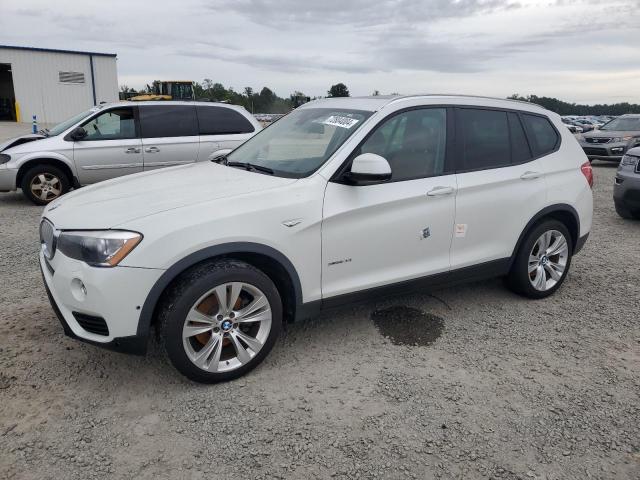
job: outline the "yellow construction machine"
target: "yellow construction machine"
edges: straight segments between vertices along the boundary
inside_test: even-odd
[[[153,84],[151,93],[141,93],[125,99],[133,101],[173,100],[195,100],[193,81],[173,81],[154,81]]]

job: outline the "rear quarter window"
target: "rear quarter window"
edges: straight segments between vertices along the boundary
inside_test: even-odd
[[[548,119],[542,116],[527,114],[520,114],[526,127],[528,136],[535,157],[547,155],[555,150],[560,140],[559,135]]]
[[[240,113],[232,109],[223,107],[211,106],[199,106],[196,108],[198,119],[200,135],[238,134],[251,133],[255,130],[254,126]]]

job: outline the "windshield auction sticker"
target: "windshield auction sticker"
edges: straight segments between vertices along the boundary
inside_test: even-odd
[[[323,124],[333,126],[349,129],[351,128],[359,122],[359,120],[353,118],[342,116],[337,115],[333,115],[328,118],[322,122]]]

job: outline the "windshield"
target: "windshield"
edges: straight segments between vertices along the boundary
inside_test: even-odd
[[[600,130],[615,131],[640,131],[640,117],[630,117],[626,118],[617,118],[612,120],[601,127]]]
[[[248,163],[273,170],[274,175],[292,178],[306,177],[322,166],[335,151],[371,116],[373,112],[357,110],[322,108],[304,108],[290,113],[253,137],[228,155],[228,162]]]
[[[87,117],[97,111],[98,109],[94,108],[76,115],[48,130],[47,133],[50,136],[54,136],[58,135],[66,130],[83,119]]]

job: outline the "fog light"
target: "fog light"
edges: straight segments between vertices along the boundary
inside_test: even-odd
[[[81,279],[75,278],[71,282],[71,286],[70,290],[74,298],[79,301],[84,301],[87,295],[87,291],[86,287]]]
[[[623,153],[624,151],[624,147],[613,147],[615,148],[611,148],[611,152],[614,153]]]

